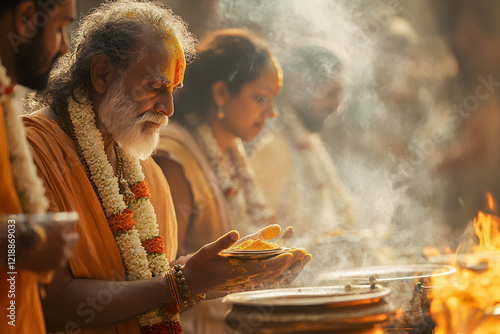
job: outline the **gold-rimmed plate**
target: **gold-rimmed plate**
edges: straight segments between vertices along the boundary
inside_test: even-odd
[[[230,249],[222,251],[220,254],[228,257],[242,259],[263,259],[271,257],[276,256],[283,253],[289,249],[287,248],[280,248],[282,247],[274,249],[268,250],[236,250]]]

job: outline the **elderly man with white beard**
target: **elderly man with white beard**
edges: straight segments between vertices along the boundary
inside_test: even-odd
[[[196,305],[207,295],[252,288],[258,284],[275,283],[295,275],[304,255],[301,251],[292,251],[260,262],[232,260],[218,254],[239,239],[237,231],[231,231],[188,258],[184,265],[173,265],[177,248],[177,226],[169,187],[161,170],[150,158],[158,140],[160,126],[165,125],[173,112],[172,93],[182,85],[186,59],[193,55],[194,41],[181,19],[158,3],[125,0],[103,4],[84,19],[76,33],[74,51],[60,61],[51,76],[48,88],[37,99],[47,107],[24,119],[27,133],[39,174],[45,182],[52,211],[77,211],[81,218],[78,229],[81,238],[69,267],[56,275],[53,284],[46,288],[47,295],[43,303],[48,329],[100,333],[178,333],[182,331],[178,314],[180,310]],[[270,226],[258,234],[267,239],[279,234],[279,226]]]

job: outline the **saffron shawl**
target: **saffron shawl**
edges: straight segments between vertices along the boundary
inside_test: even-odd
[[[71,272],[75,278],[90,278],[110,280],[125,280],[125,271],[119,251],[101,206],[78,155],[75,144],[60,127],[57,123],[40,114],[35,114],[24,118],[28,140],[32,147],[32,151],[39,174],[44,181],[50,203],[49,211],[61,212],[66,211],[77,211],[80,216],[80,221],[76,228],[80,235],[80,240],[75,248],[74,256],[70,261]],[[151,201],[156,213],[160,231],[160,235],[164,237],[166,257],[171,261],[175,260],[177,249],[177,226],[173,204],[168,184],[159,166],[150,158],[142,163],[143,171],[151,193]],[[122,334],[135,333],[139,334],[140,330],[135,317],[125,322],[106,327],[85,329],[82,333],[117,333]]]
[[[37,276],[34,272],[26,271],[16,270],[15,285],[15,299],[8,298],[10,288],[7,278],[11,277],[7,274],[7,270],[2,268],[0,271],[0,313],[2,321],[0,321],[0,333],[6,334],[15,333],[29,334],[34,333],[45,333],[45,325],[41,307],[38,286]],[[21,213],[21,205],[15,189],[13,177],[9,159],[7,140],[5,131],[4,112],[3,107],[0,102],[0,200],[0,214],[12,214]],[[10,306],[10,300],[15,300],[15,327],[8,324],[10,320],[7,316],[10,312],[6,309]]]

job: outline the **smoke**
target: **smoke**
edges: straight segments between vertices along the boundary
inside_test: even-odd
[[[345,67],[344,99],[339,111],[326,120],[323,137],[344,183],[350,190],[354,199],[357,217],[357,230],[371,230],[372,235],[347,234],[332,239],[316,248],[315,268],[342,269],[356,266],[424,261],[421,255],[422,247],[429,245],[446,245],[447,226],[443,226],[440,215],[433,210],[442,184],[433,178],[431,161],[434,154],[452,129],[444,127],[435,114],[434,96],[440,82],[456,70],[444,43],[427,35],[414,22],[425,21],[425,13],[417,12],[411,0],[374,1],[362,0],[314,0],[310,1],[220,0],[218,10],[222,26],[244,26],[260,33],[267,39],[281,63],[291,56],[290,46],[311,38],[321,39],[335,50]],[[315,86],[315,78],[310,78],[303,86]],[[440,140],[434,140],[433,134],[440,132]]]
[[[293,45],[308,37],[320,38],[332,41],[334,45],[343,46],[336,50],[340,58],[347,58],[356,54],[356,49],[370,43],[364,37],[359,27],[353,24],[356,16],[356,6],[353,1],[350,9],[343,5],[341,1],[315,0],[306,2],[297,0],[287,1],[241,1],[220,0],[219,5],[219,15],[223,20],[222,25],[233,26],[245,26],[258,32],[265,36],[278,56],[285,54],[288,46]]]

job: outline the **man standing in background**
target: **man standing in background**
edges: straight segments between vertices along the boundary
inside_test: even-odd
[[[32,89],[42,89],[46,86],[51,68],[58,56],[67,52],[69,47],[65,28],[75,17],[74,0],[3,0],[0,4],[0,176],[0,215],[24,213],[29,214],[38,214],[46,212],[48,204],[41,181],[37,175],[27,143],[18,110],[14,103],[14,85],[20,84]],[[78,235],[73,230],[74,222],[68,223],[45,222],[41,223],[12,223],[7,226],[7,218],[0,218],[0,310],[0,333],[45,333],[45,326],[39,296],[37,272],[58,269],[65,265],[72,254],[72,250],[78,239]],[[15,257],[8,247],[15,240]],[[14,238],[8,234],[15,229]]]
[[[284,86],[277,99],[280,115],[276,122],[271,125],[272,132],[258,144],[253,154],[252,161],[257,178],[264,187],[264,193],[275,211],[279,221],[293,226],[297,236],[320,238],[322,233],[353,224],[354,219],[349,192],[340,180],[333,162],[330,157],[319,134],[327,117],[337,110],[340,104],[342,88],[343,65],[329,46],[316,42],[295,46],[288,52],[289,58],[282,60],[283,66]]]

